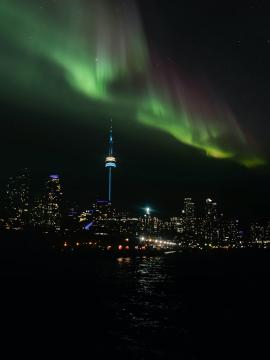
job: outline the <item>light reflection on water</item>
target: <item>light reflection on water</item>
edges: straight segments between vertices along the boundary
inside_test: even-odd
[[[125,264],[131,262],[131,258],[129,257],[118,257],[117,260],[118,264]]]
[[[111,309],[114,312],[116,320],[116,329],[117,335],[125,342],[126,346],[138,346],[139,341],[140,347],[144,348],[144,342],[149,342],[149,337],[154,337],[168,331],[171,327],[169,319],[171,310],[181,312],[182,306],[182,302],[178,295],[171,293],[170,286],[174,280],[169,270],[164,257],[126,258],[117,258],[117,268],[114,274],[114,280],[120,288],[118,292],[118,296],[112,300]]]

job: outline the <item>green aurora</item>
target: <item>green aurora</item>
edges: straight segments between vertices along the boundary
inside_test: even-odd
[[[0,4],[0,37],[3,44],[0,62],[0,76],[11,89],[14,99],[16,92],[23,91],[33,98],[45,99],[49,102],[60,102],[64,108],[67,105],[57,87],[59,77],[69,91],[74,92],[74,101],[79,96],[88,100],[98,109],[102,109],[105,115],[122,118],[128,113],[137,121],[144,125],[159,129],[169,134],[181,142],[204,152],[209,156],[220,159],[230,159],[248,167],[263,165],[265,161],[248,141],[231,110],[207,88],[201,91],[183,81],[175,69],[171,74],[164,68],[158,73],[153,71],[151,56],[138,12],[135,5],[132,1],[121,2],[117,5],[105,0],[89,1],[69,0],[49,1],[44,6],[42,1],[2,0]],[[89,117],[93,110],[89,106]],[[57,89],[52,93],[51,88]]]

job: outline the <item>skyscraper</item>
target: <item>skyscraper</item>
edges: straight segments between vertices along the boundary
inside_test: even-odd
[[[113,146],[113,139],[112,120],[111,123],[109,135],[109,146],[108,155],[105,160],[105,168],[109,169],[108,170],[108,199],[109,203],[111,203],[112,197],[112,169],[115,168],[116,168],[116,158],[114,157]]]
[[[44,196],[38,196],[34,198],[32,204],[30,214],[30,222],[32,227],[37,228],[46,228],[46,198],[44,194],[42,195]]]
[[[22,230],[28,224],[29,204],[29,174],[26,168],[22,173],[16,176],[8,178],[10,179],[6,187],[5,196],[6,194],[6,210],[7,224],[7,228],[15,230]]]
[[[205,211],[206,213],[206,219],[211,220],[216,220],[217,218],[217,203],[215,202],[213,202],[213,200],[209,198],[207,198],[206,201]]]
[[[46,183],[46,190],[44,206],[45,208],[45,221],[46,227],[56,231],[59,231],[61,227],[61,211],[62,195],[62,191],[59,176],[57,175],[50,175]]]
[[[184,232],[182,235],[182,241],[184,241],[186,245],[190,246],[194,243],[196,242],[195,229],[195,205],[192,199],[193,198],[185,198],[184,201],[184,207],[182,212],[183,216]]]
[[[186,219],[190,220],[194,219],[195,215],[195,205],[191,198],[185,198],[184,201],[184,206],[183,213]]]
[[[213,244],[217,244],[219,242],[220,234],[220,225],[218,220],[217,207],[217,203],[212,201],[212,199],[208,198],[206,199],[205,210],[205,216],[204,231],[204,235],[206,242]]]

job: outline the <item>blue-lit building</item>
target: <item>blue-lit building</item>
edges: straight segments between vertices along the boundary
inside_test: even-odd
[[[108,169],[108,202],[111,203],[112,199],[112,169],[116,168],[116,159],[114,155],[113,148],[113,138],[112,121],[111,124],[109,135],[109,148],[108,155],[105,160],[105,168]]]

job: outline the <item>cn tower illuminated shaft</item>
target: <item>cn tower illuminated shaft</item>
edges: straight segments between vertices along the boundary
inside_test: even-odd
[[[108,155],[105,160],[105,168],[108,168],[108,199],[109,203],[111,203],[112,197],[112,169],[115,168],[116,168],[116,158],[114,157],[113,148],[113,139],[112,120],[111,123],[109,135],[109,150]]]

